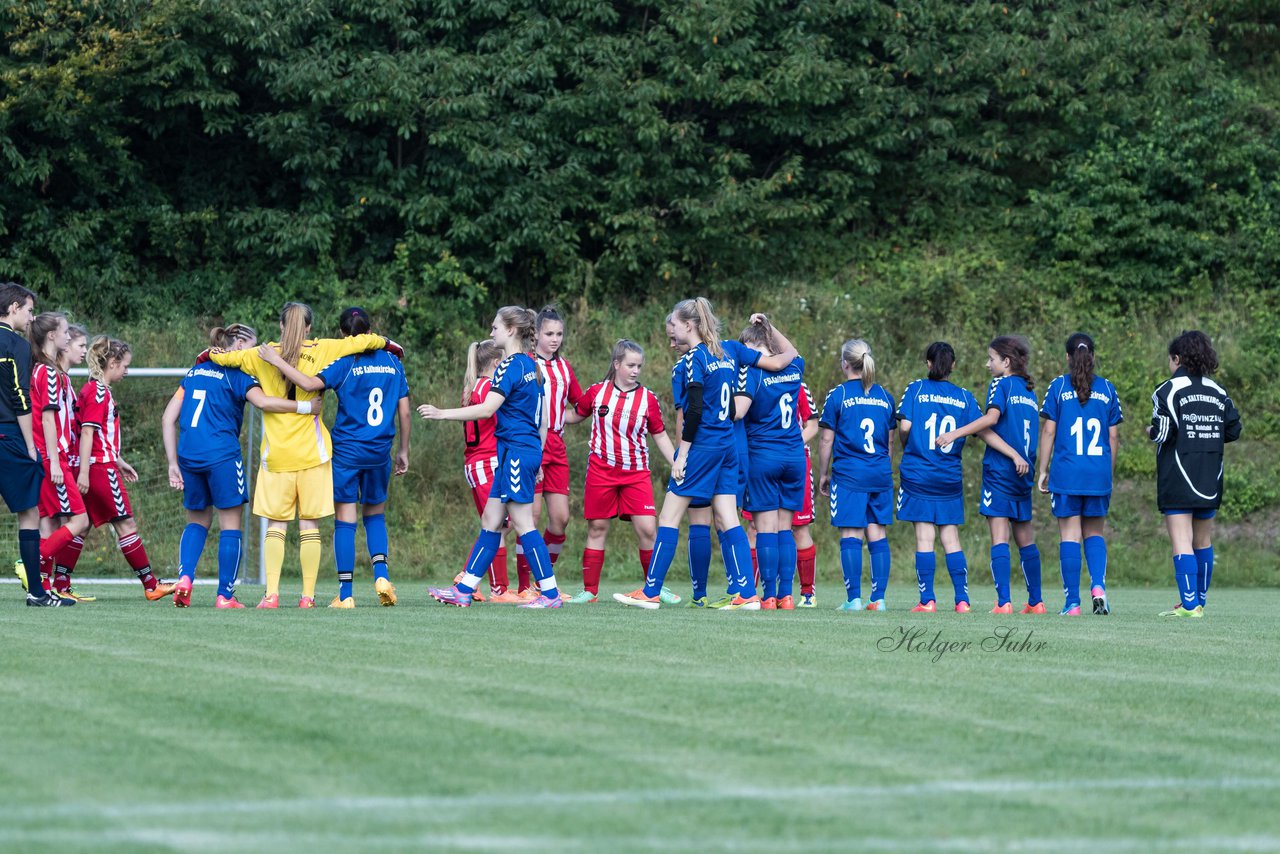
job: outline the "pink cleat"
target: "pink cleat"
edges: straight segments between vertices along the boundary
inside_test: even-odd
[[[998,604],[992,609],[990,613],[995,614],[1013,614],[1012,603],[1006,603],[1004,604]]]
[[[1026,615],[1044,614],[1047,612],[1044,604],[1041,602],[1034,605],[1028,603],[1020,612],[1021,614]]]
[[[316,607],[314,597],[304,596],[299,599],[298,608],[303,609],[310,609]]]
[[[279,594],[273,594],[271,595],[265,595],[255,608],[259,609],[277,609],[279,606]]]
[[[181,608],[186,608],[190,606],[190,602],[193,584],[192,579],[188,576],[183,575],[174,586],[173,596],[174,606]]]
[[[967,613],[971,611],[971,606],[969,602],[965,601],[956,603],[954,609],[956,613]]]
[[[934,599],[917,605],[911,609],[911,612],[916,613],[932,613],[936,612],[936,603]]]
[[[544,595],[539,595],[535,600],[516,606],[520,608],[531,609],[558,609],[562,607],[562,598],[558,595],[554,597],[548,597]]]
[[[473,599],[472,594],[462,591],[456,585],[446,588],[439,588],[429,587],[428,592],[431,597],[444,604],[449,604],[464,608],[471,606]]]
[[[215,602],[215,609],[242,609],[246,607],[233,597],[227,598],[219,595]]]

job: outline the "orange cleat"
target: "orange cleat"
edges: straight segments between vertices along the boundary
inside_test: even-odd
[[[778,599],[777,604],[777,609],[790,611],[795,609],[794,598],[789,595]]]
[[[774,596],[761,600],[760,607],[761,610],[777,610],[778,606],[778,601]]]
[[[144,589],[144,594],[147,600],[152,601],[157,601],[172,595],[176,585],[172,584],[158,584],[155,588],[148,590]]]
[[[735,595],[733,599],[720,610],[726,611],[735,610],[761,610],[763,607],[760,597],[758,595],[748,598],[744,598],[739,595]]]
[[[1045,614],[1046,610],[1045,606],[1042,602],[1035,605],[1028,604],[1019,612],[1024,615],[1033,614]]]
[[[615,593],[613,596],[614,600],[626,606],[635,607],[647,610],[657,610],[660,606],[660,596],[649,597],[645,595],[643,588],[641,588],[626,594]]]
[[[919,604],[912,608],[910,612],[917,613],[932,613],[936,612],[936,603],[933,599],[927,602]]]
[[[527,601],[511,590],[506,590],[501,593],[495,594],[491,591],[488,598],[488,602],[492,604],[520,604]]]
[[[1006,603],[1002,605],[998,604],[994,606],[990,613],[995,614],[1012,614],[1013,612],[1011,603]]]
[[[516,593],[517,596],[522,603],[532,601],[538,598],[540,594],[537,589],[530,587]]]

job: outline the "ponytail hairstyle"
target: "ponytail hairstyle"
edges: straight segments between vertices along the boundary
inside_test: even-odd
[[[1199,330],[1185,330],[1170,343],[1168,349],[1169,356],[1178,358],[1181,366],[1189,375],[1201,377],[1213,375],[1218,369],[1217,355],[1208,336]]]
[[[68,324],[68,331],[69,341],[74,341],[78,339],[86,339],[88,336],[86,327],[76,324]]]
[[[505,354],[504,350],[491,339],[487,339],[471,343],[468,348],[466,360],[466,371],[464,377],[464,386],[462,394],[462,406],[469,405],[472,392],[478,379],[481,375],[484,367],[502,359]]]
[[[720,323],[713,313],[711,303],[704,297],[690,298],[677,303],[672,312],[672,318],[685,322],[693,323],[700,339],[717,358],[724,358],[724,352],[720,339]]]
[[[628,353],[635,353],[644,358],[644,350],[640,345],[629,339],[619,339],[614,345],[611,356],[610,366],[604,380],[606,382],[613,382],[616,376],[618,366]]]
[[[536,315],[531,309],[515,306],[506,306],[499,309],[497,313],[498,318],[506,328],[516,330],[520,344],[519,349],[523,352],[531,352],[534,348],[536,333]]]
[[[231,350],[238,341],[251,342],[256,341],[258,337],[256,330],[244,324],[233,323],[225,327],[213,327],[209,333],[209,342],[211,347]]]
[[[283,307],[280,314],[281,335],[280,344],[280,355],[287,363],[296,368],[300,357],[302,348],[312,323],[313,316],[310,307],[298,302],[288,302]],[[295,392],[294,383],[285,379],[286,397],[293,399]]]
[[[1078,401],[1082,404],[1089,402],[1094,377],[1094,340],[1086,334],[1077,332],[1068,338],[1065,347],[1071,384],[1076,393]]]
[[[1030,354],[1029,345],[1026,339],[1020,336],[998,336],[989,343],[988,347],[1001,357],[1009,360],[1011,374],[1022,378],[1029,390],[1034,388],[1034,380],[1029,376],[1027,368]]]
[[[97,381],[105,383],[105,372],[110,362],[122,359],[131,352],[130,346],[122,341],[103,335],[95,337],[88,348],[87,357],[87,365],[91,377]]]
[[[563,317],[554,305],[546,305],[536,314],[535,323],[535,331],[540,332],[544,323],[550,321],[559,322],[563,323]]]
[[[955,354],[951,345],[946,342],[933,342],[927,349],[925,355],[926,361],[930,363],[928,379],[935,381],[947,380],[952,372],[955,361]]]
[[[44,312],[34,317],[29,325],[28,332],[33,361],[57,370],[56,357],[50,358],[45,352],[45,345],[48,337],[56,331],[62,323],[66,322],[66,315],[61,312]]]
[[[340,314],[339,328],[343,336],[348,337],[368,333],[371,328],[370,318],[366,310],[360,307],[349,307]]]
[[[849,370],[859,372],[864,391],[869,391],[875,380],[876,365],[870,347],[863,339],[854,338],[845,341],[841,349],[841,358],[842,366]]]
[[[760,323],[748,325],[741,334],[739,339],[741,343],[754,347],[762,347],[770,355],[776,354],[773,344],[774,336],[774,330],[771,323],[766,319]]]

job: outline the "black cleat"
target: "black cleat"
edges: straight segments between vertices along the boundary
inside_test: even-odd
[[[71,607],[78,603],[73,599],[64,598],[49,592],[44,592],[39,595],[28,593],[26,599],[27,606],[32,607]]]

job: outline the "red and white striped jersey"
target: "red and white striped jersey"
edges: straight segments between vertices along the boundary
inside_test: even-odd
[[[48,457],[43,425],[43,411],[54,411],[57,440],[57,452],[65,459],[70,453],[73,441],[77,441],[74,408],[69,399],[71,384],[68,376],[61,371],[39,362],[33,369],[30,388],[33,413],[38,413],[33,424],[33,433],[36,446],[44,457]]]
[[[802,381],[800,398],[797,402],[797,410],[798,422],[802,430],[807,421],[817,418],[819,414],[816,410],[811,392],[807,384]]]
[[[623,392],[610,380],[590,386],[576,404],[576,412],[585,418],[591,416],[590,453],[606,465],[628,471],[649,470],[648,434],[665,431],[660,405],[656,396],[648,389],[640,385],[628,392]]]
[[[79,412],[78,399],[78,393],[69,376],[64,375],[66,379],[64,387],[65,396],[63,407],[68,414],[70,447],[67,458],[73,468],[77,468],[80,462],[79,450],[82,421]]]
[[[545,359],[534,353],[535,358],[543,372],[543,398],[549,413],[549,430],[561,435],[564,431],[566,406],[578,406],[583,394],[575,374],[567,360],[558,355]]]
[[[89,464],[114,463],[120,458],[121,449],[120,418],[109,385],[92,378],[81,390],[78,399],[78,411],[81,424],[94,427]]]
[[[469,466],[473,463],[496,458],[496,415],[485,419],[463,422],[465,443],[464,464]],[[471,393],[468,405],[475,405],[483,402],[487,396],[492,385],[492,379],[486,375],[477,379]]]

